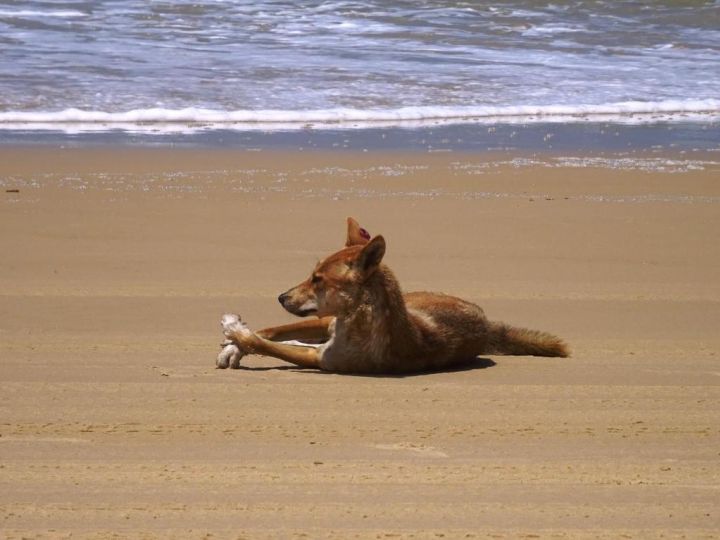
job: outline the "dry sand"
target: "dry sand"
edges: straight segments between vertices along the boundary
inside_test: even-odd
[[[0,534],[6,538],[104,537],[137,538],[720,538],[720,185],[717,166],[677,173],[490,163],[487,157],[452,154],[317,154],[179,150],[57,150],[5,148],[0,153]],[[222,312],[237,311],[255,328],[292,321],[275,300],[277,294],[306,277],[316,259],[341,246],[348,214],[388,240],[387,260],[406,290],[440,290],[477,301],[491,318],[558,333],[572,344],[572,358],[488,357],[467,370],[400,378],[343,376],[296,369],[271,358],[248,357],[242,370],[214,370]]]

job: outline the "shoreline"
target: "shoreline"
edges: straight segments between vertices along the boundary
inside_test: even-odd
[[[465,152],[542,154],[567,153],[575,155],[593,155],[609,153],[647,154],[720,153],[720,122],[677,121],[634,124],[608,122],[568,123],[560,122],[516,123],[496,122],[402,127],[394,126],[379,127],[319,128],[309,125],[296,129],[236,129],[198,125],[194,128],[184,124],[120,126],[104,125],[54,125],[47,129],[4,129],[0,123],[0,148],[30,146],[101,147],[180,147],[209,149],[218,148],[261,151],[316,151]]]

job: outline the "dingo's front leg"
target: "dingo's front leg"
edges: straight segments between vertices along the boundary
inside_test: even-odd
[[[283,341],[294,340],[320,342],[326,341],[330,338],[329,329],[330,325],[335,317],[325,317],[318,319],[311,319],[280,326],[267,328],[257,331],[256,334],[261,337],[273,341]]]
[[[259,336],[250,330],[244,322],[236,314],[227,314],[222,317],[221,322],[225,335],[237,345],[241,351],[275,357],[302,367],[315,368],[320,368],[320,354],[317,348],[312,346],[304,346],[274,342]]]

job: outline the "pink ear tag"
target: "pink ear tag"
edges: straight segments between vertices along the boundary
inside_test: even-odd
[[[371,239],[371,235],[363,228],[362,229],[361,227],[359,232],[362,237],[367,240],[369,240]]]

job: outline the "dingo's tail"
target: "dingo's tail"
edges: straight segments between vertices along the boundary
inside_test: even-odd
[[[512,355],[525,355],[555,357],[569,357],[569,347],[558,337],[545,332],[514,327],[500,322],[490,322],[490,352],[495,354]]]

